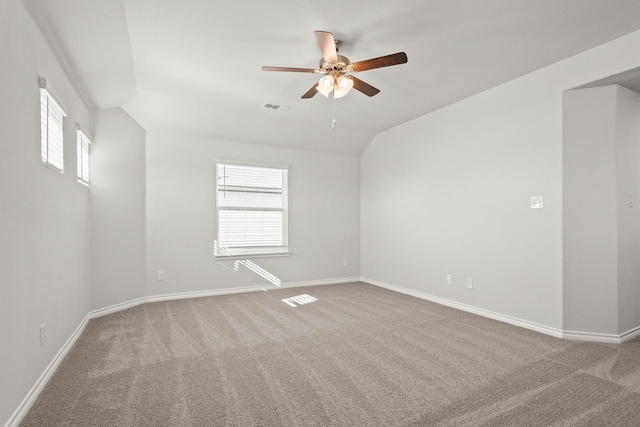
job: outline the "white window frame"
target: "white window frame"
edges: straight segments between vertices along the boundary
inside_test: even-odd
[[[40,90],[41,118],[41,161],[45,166],[64,174],[64,117],[67,117],[67,109],[61,99],[46,78],[39,76],[38,83]]]
[[[289,256],[288,235],[288,166],[268,164],[240,162],[231,160],[219,160],[215,162],[216,187],[216,243],[214,247],[214,254],[217,259],[237,259],[280,256]],[[226,188],[224,180],[225,175],[221,169],[225,166],[235,166],[276,170],[282,173],[282,206],[277,208],[260,206],[241,206],[225,205],[219,201]],[[253,246],[236,244],[231,246],[226,246],[224,240],[221,242],[221,211],[234,211],[251,212],[260,211],[264,212],[271,211],[282,211],[282,226],[281,231],[282,241],[278,244]]]
[[[90,147],[92,143],[92,138],[88,136],[88,134],[84,132],[80,125],[76,125],[77,143],[77,181],[86,186],[90,186]]]

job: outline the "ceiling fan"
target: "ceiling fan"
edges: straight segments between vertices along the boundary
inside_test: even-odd
[[[323,74],[321,80],[301,97],[307,99],[312,98],[318,91],[327,97],[333,92],[333,99],[343,97],[353,88],[370,97],[378,94],[380,90],[348,73],[359,72],[379,68],[407,63],[408,59],[406,53],[402,52],[352,63],[348,58],[337,53],[342,45],[341,40],[335,40],[332,33],[324,31],[315,31],[315,35],[322,54],[319,64],[319,69],[263,66],[262,71],[298,72],[303,73]]]

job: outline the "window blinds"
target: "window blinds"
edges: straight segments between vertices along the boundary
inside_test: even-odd
[[[287,245],[287,169],[278,168],[259,167],[223,163],[217,166],[218,244],[220,248],[242,248],[283,247]]]
[[[56,98],[52,89],[47,83],[46,79],[40,77],[39,81],[41,108],[41,157],[43,164],[61,172],[64,172],[63,142],[63,118],[67,115],[64,107]]]
[[[77,178],[79,182],[85,185],[89,186],[89,164],[90,148],[91,140],[87,136],[82,130],[78,128],[77,131]]]

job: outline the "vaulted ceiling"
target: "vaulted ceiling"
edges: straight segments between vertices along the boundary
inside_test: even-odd
[[[99,1],[73,0],[22,0],[91,108],[121,107],[148,130],[348,155],[360,155],[377,133],[553,63],[640,29],[640,2],[636,0],[403,0],[392,2],[377,0],[326,0],[316,3],[296,0],[247,1],[219,0],[119,0]],[[339,53],[354,62],[402,51],[408,55],[408,64],[361,72],[356,76],[382,91],[371,98],[355,90],[335,102],[336,127],[332,131],[332,100],[319,95],[307,100],[300,97],[321,77],[313,74],[263,72],[262,65],[316,68],[321,55],[313,31],[330,31],[343,43]],[[263,108],[265,102],[291,107],[285,112]]]

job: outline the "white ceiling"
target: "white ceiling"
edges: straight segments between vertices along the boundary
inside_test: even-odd
[[[353,0],[310,2],[295,0],[107,0],[22,0],[92,108],[122,107],[146,129],[196,135],[210,138],[359,156],[377,133],[593,47],[640,29],[640,0],[432,0]],[[402,51],[408,54],[408,64],[361,72],[356,76],[382,91],[371,99],[357,90],[336,101],[336,130],[331,130],[331,101],[320,95],[305,100],[300,98],[319,78],[314,74],[262,72],[262,65],[315,68],[321,56],[313,31],[330,31],[343,42],[340,53],[354,62]],[[291,106],[284,114],[261,107],[264,102]]]

